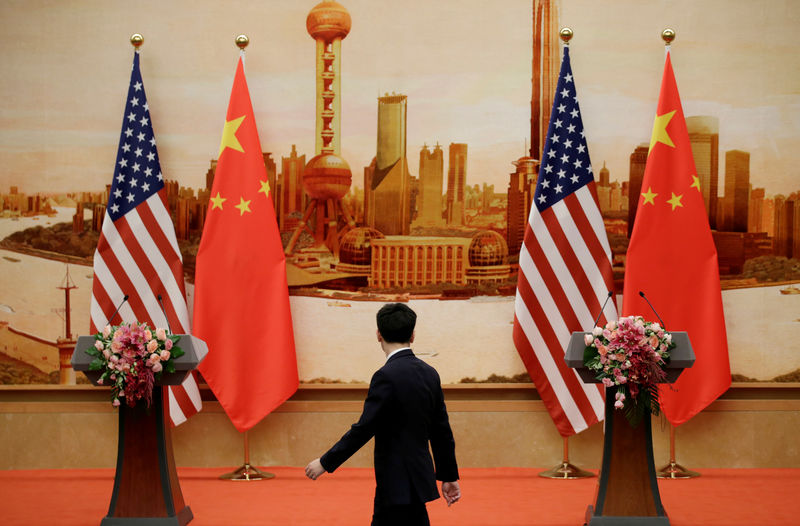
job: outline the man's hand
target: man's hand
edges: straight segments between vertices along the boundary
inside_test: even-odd
[[[448,506],[458,501],[461,497],[461,493],[458,481],[453,481],[451,482],[442,482],[442,493],[446,501]]]
[[[305,468],[305,473],[308,478],[315,480],[326,472],[324,467],[322,465],[319,458],[311,461]]]

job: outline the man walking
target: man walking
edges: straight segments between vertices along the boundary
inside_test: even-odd
[[[377,313],[377,338],[387,358],[386,364],[373,375],[362,413],[357,423],[323,456],[310,462],[305,469],[306,475],[314,481],[324,473],[334,471],[374,436],[375,440],[374,460],[376,485],[372,526],[425,526],[430,524],[425,503],[439,498],[435,480],[442,480],[442,493],[449,507],[461,498],[453,435],[449,423],[439,377],[436,370],[415,356],[409,346],[414,340],[416,314],[405,304],[395,303],[383,306]]]

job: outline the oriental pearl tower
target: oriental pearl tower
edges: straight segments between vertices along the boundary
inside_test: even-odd
[[[351,17],[347,10],[336,1],[325,0],[314,7],[307,16],[306,25],[308,32],[316,42],[316,121],[315,156],[307,163],[303,177],[303,186],[310,198],[309,204],[286,249],[286,255],[292,254],[301,233],[306,228],[313,235],[315,248],[326,246],[338,259],[339,251],[339,240],[355,223],[343,205],[341,199],[348,191],[353,177],[348,163],[340,157],[341,89],[341,43],[351,29]],[[308,221],[315,212],[314,229],[309,226]],[[344,220],[340,229],[340,219]]]

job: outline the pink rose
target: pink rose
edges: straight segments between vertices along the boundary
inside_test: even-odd
[[[618,409],[622,409],[624,405],[623,402],[618,400],[618,401],[615,402],[614,407]]]
[[[165,348],[166,350],[170,350],[173,346],[173,342],[171,340],[167,339],[165,342]]]
[[[156,373],[162,371],[162,366],[160,362],[158,362],[154,364],[153,363],[152,368],[153,372]]]
[[[116,380],[116,374],[112,374],[111,373],[110,378],[112,381]]]
[[[96,340],[94,345],[97,350],[102,351],[104,348],[104,346],[102,342],[98,340]]]
[[[103,349],[103,351],[102,352],[104,357],[108,360],[110,359],[111,353],[108,349]]]
[[[156,351],[158,349],[159,345],[157,340],[152,339],[148,342],[147,347],[147,351],[151,352],[151,353]]]
[[[123,331],[120,329],[116,329],[113,334],[113,338],[114,340],[118,340],[123,334]]]
[[[152,338],[152,334],[150,330],[148,329],[147,328],[144,332],[145,339],[147,340],[151,340]]]
[[[608,378],[603,378],[602,381],[603,385],[607,387],[611,387],[613,384],[613,382]]]
[[[118,398],[115,398],[112,402],[112,406],[117,407],[121,406],[120,405],[120,402]]]
[[[590,345],[591,345],[594,340],[593,336],[590,334],[585,334],[584,337],[585,345],[589,346]],[[99,342],[98,342],[96,343],[101,343]]]
[[[148,363],[151,365],[156,363],[160,361],[160,357],[158,353],[154,353],[150,355],[148,359]]]
[[[171,355],[170,351],[164,350],[162,352],[161,350],[160,357],[161,361],[168,361]]]
[[[624,393],[618,392],[617,392],[615,396],[616,400],[619,400],[624,401],[626,397],[625,397]]]
[[[110,325],[106,325],[103,329],[102,333],[104,338],[108,338],[111,333],[111,327]]]
[[[103,385],[104,382],[102,378],[100,378],[99,380],[98,378],[97,384],[99,385]]]
[[[595,337],[600,335],[603,334],[603,328],[598,326],[596,326],[592,331],[593,336],[595,336]]]
[[[162,328],[157,328],[156,331],[156,338],[163,341],[166,340],[166,331]]]

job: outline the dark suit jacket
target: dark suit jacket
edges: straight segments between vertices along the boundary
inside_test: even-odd
[[[326,471],[332,472],[364,445],[371,437],[375,437],[374,459],[376,483],[376,500],[385,505],[396,505],[430,501],[439,498],[435,480],[450,481],[458,480],[458,470],[455,455],[455,443],[449,423],[439,376],[435,369],[417,358],[409,348],[394,355],[373,375],[360,419],[320,460]],[[428,446],[429,442],[435,464],[435,470]]]

